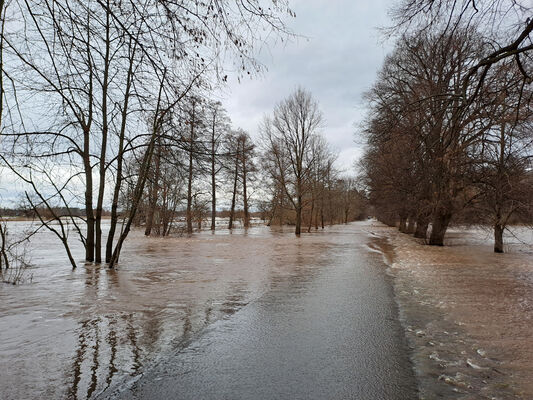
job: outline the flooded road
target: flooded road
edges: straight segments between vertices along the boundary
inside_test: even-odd
[[[353,224],[295,238],[291,231],[277,232],[263,226],[244,231],[197,234],[191,238],[145,238],[137,231],[128,242],[118,271],[86,265],[71,271],[56,240],[47,233],[40,234],[33,240],[35,269],[32,283],[16,287],[1,285],[0,292],[0,380],[3,399],[40,398],[70,398],[75,399],[116,397],[189,398],[324,398],[407,399],[416,397],[416,387],[389,280],[381,255],[370,248],[370,238],[361,225]],[[78,258],[82,258],[81,249],[75,249]]]

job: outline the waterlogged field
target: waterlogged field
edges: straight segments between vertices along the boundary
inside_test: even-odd
[[[411,237],[376,223],[368,230],[376,236],[382,250],[387,254],[391,273],[394,277],[396,298],[400,306],[400,313],[411,346],[422,398],[431,399],[436,397],[466,399],[533,399],[533,259],[533,235],[531,229],[515,228],[505,236],[507,254],[493,254],[492,249],[492,238],[490,230],[467,228],[452,228],[447,234],[446,247],[441,248],[426,246]],[[378,238],[389,238],[386,242]]]

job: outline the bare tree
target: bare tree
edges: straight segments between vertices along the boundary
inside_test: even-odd
[[[517,67],[526,81],[531,81],[533,71],[530,66],[533,52],[533,19],[531,18],[533,7],[530,3],[524,1],[508,0],[400,0],[392,9],[392,14],[396,24],[392,30],[399,31],[411,28],[418,30],[428,30],[437,25],[444,26],[446,31],[451,32],[469,25],[474,27],[488,40],[486,45],[490,50],[473,64],[470,71],[464,76],[466,86],[471,79],[478,79],[478,88],[482,85],[485,77],[492,66],[510,59],[514,61]],[[481,74],[476,73],[481,70]]]
[[[2,119],[2,160],[26,185],[28,202],[35,211],[56,209],[58,203],[67,211],[82,204],[86,215],[49,213],[58,225],[45,218],[41,218],[43,225],[57,233],[68,252],[68,230],[73,229],[85,248],[85,259],[90,262],[102,260],[102,220],[107,182],[112,185],[111,224],[106,246],[106,259],[113,267],[142,199],[150,163],[158,159],[162,120],[174,109],[193,86],[198,90],[227,81],[228,59],[234,60],[238,76],[256,73],[263,68],[254,57],[254,45],[265,40],[272,34],[285,36],[290,34],[284,26],[284,16],[295,16],[284,1],[272,2],[269,7],[263,7],[258,0],[249,0],[232,5],[206,3],[194,0],[179,3],[157,0],[144,0],[137,2],[98,0],[89,3],[79,0],[41,0],[33,1],[13,0],[9,22],[5,17],[6,2],[0,4],[2,27],[2,80],[8,76],[12,86],[6,96],[4,83],[0,97],[9,99],[9,112],[1,112],[2,117],[10,116],[9,133]],[[128,153],[138,153],[141,161],[129,205],[133,208],[122,213],[126,219],[118,241],[115,237],[119,219],[118,206],[124,180],[124,160]],[[148,126],[143,133],[139,126]],[[68,255],[74,268],[76,262]],[[19,91],[28,94],[20,98]],[[63,226],[66,217],[69,225]]]
[[[312,97],[311,93],[299,87],[294,93],[275,107],[272,119],[266,119],[263,127],[264,145],[268,158],[272,160],[277,171],[276,177],[296,212],[295,225],[295,235],[301,235],[302,211],[305,205],[305,197],[310,190],[309,180],[311,175],[313,163],[312,143],[314,138],[317,134],[322,122],[322,115],[318,108],[318,104]]]
[[[239,149],[238,157],[241,163],[240,173],[240,177],[242,185],[243,209],[244,214],[243,219],[243,224],[244,228],[248,228],[250,226],[249,197],[250,192],[249,187],[252,175],[256,170],[254,161],[255,151],[255,146],[252,142],[248,133],[241,131],[238,137]]]
[[[216,227],[216,214],[217,200],[216,196],[217,192],[217,176],[223,167],[222,162],[221,146],[223,138],[227,135],[229,128],[230,120],[220,102],[210,101],[206,109],[207,114],[206,118],[208,122],[210,132],[209,139],[209,157],[211,184],[211,225],[210,229],[214,231]]]

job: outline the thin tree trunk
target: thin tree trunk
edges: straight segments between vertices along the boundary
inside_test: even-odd
[[[504,205],[503,190],[502,186],[503,182],[506,178],[503,173],[505,166],[506,159],[505,150],[505,126],[503,123],[500,127],[499,154],[498,161],[498,172],[497,181],[495,189],[496,205],[496,217],[494,227],[494,252],[499,253],[503,253],[503,233],[506,225],[502,222],[502,210]]]
[[[283,190],[284,189],[280,188],[280,192],[279,203],[280,207],[279,218],[280,226],[283,226],[284,224],[284,195]]]
[[[91,56],[90,33],[88,30],[88,32],[86,49],[88,58],[89,85],[88,90],[89,99],[88,112],[88,117],[83,127],[83,157],[84,171],[86,183],[85,194],[85,206],[86,216],[87,236],[85,244],[86,248],[86,261],[90,262],[94,262],[95,230],[95,222],[93,206],[93,189],[92,168],[90,160],[90,137],[93,114],[93,82],[94,78],[93,73],[93,69],[91,63]]]
[[[195,103],[193,103],[192,108],[191,128],[189,142],[189,163],[188,178],[187,201],[186,219],[187,227],[187,233],[191,235],[193,231],[192,222],[192,191],[193,169],[193,148],[194,134],[195,114]]]
[[[0,241],[1,239],[0,248],[0,270],[2,270],[2,268],[8,269],[9,267],[9,260],[7,256],[7,251],[6,247],[7,241],[7,226],[1,219],[0,221]]]
[[[95,232],[95,263],[102,263],[102,233],[101,224],[105,186],[106,164],[106,157],[108,133],[108,122],[107,97],[109,81],[110,47],[110,23],[109,0],[107,0],[106,11],[106,36],[103,79],[102,86],[102,139],[100,152],[99,169],[99,183],[95,222],[96,231]]]
[[[315,230],[318,230],[319,213],[319,207],[316,207],[315,212],[314,220],[314,224]]]
[[[244,228],[249,228],[250,224],[249,209],[248,203],[247,188],[247,173],[246,156],[245,141],[243,138],[242,159],[242,172],[243,196],[244,218]]]
[[[155,144],[162,119],[171,108],[168,108],[159,116],[163,85],[161,82],[158,95],[157,106],[154,115],[154,121],[150,138],[147,149],[143,157],[139,171],[139,176],[133,192],[133,198],[129,217],[113,251],[109,264],[109,269],[114,268],[115,264],[118,262],[123,244],[128,235],[137,212],[145,186],[150,165],[153,154]],[[164,69],[162,82],[164,82],[166,71]],[[178,98],[176,102],[180,100],[184,96],[186,92]]]
[[[160,169],[161,147],[160,140],[158,140],[158,148],[155,159],[155,173],[152,179],[152,183],[151,187],[149,203],[145,231],[145,236],[150,236],[152,229],[157,207],[157,202],[159,187]]]
[[[92,196],[93,192],[92,177],[92,169],[90,164],[89,143],[89,139],[90,133],[86,130],[84,133],[84,152],[83,156],[85,176],[86,183],[85,198],[86,224],[87,228],[86,249],[86,253],[85,260],[88,262],[94,262],[95,236],[95,220],[93,212],[93,201]]]
[[[234,175],[234,181],[232,199],[228,229],[232,229],[233,227],[234,215],[235,211],[236,195],[237,190],[238,172],[238,158],[236,154],[235,168]]]
[[[310,218],[308,228],[308,233],[310,233],[312,227],[313,217],[315,201],[313,196],[311,203]]]
[[[123,159],[124,145],[130,93],[133,71],[133,67],[135,48],[134,47],[130,56],[125,91],[123,108],[121,114],[121,126],[119,136],[119,142],[117,158],[116,180],[113,195],[111,210],[111,221],[106,246],[106,263],[109,263],[111,259],[113,251],[113,243],[118,221],[118,205],[122,181]]]
[[[216,228],[216,182],[215,178],[216,172],[215,167],[216,169],[215,160],[215,147],[214,138],[213,136],[212,147],[211,172],[211,189],[212,193],[211,210],[211,229],[213,232]]]
[[[0,132],[2,132],[3,124],[2,126],[3,108],[4,93],[3,80],[3,49],[4,41],[5,19],[5,10],[6,6],[4,0],[0,0],[0,24],[1,22],[0,31]]]
[[[211,206],[211,229],[213,232],[216,228],[216,164],[215,160],[216,154],[216,111],[213,117],[212,129],[211,136],[211,193],[212,197]]]

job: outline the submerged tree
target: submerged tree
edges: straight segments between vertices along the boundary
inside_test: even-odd
[[[2,79],[8,75],[11,83],[9,93],[2,84],[2,99],[8,99],[2,110],[1,160],[24,182],[27,201],[35,212],[46,208],[51,219],[41,214],[41,223],[56,234],[63,244],[73,267],[77,265],[70,251],[68,232],[73,229],[84,246],[86,262],[102,262],[102,219],[106,190],[111,189],[111,224],[104,257],[111,267],[118,261],[120,250],[141,203],[152,162],[160,160],[162,124],[193,88],[200,91],[226,81],[230,57],[241,74],[254,74],[262,68],[254,56],[254,46],[272,35],[288,35],[283,18],[294,16],[286,1],[269,2],[268,8],[257,0],[249,0],[232,4],[214,4],[192,0],[176,3],[158,0],[144,0],[137,2],[98,0],[93,2],[40,0],[31,2],[15,0],[1,4],[2,28]],[[135,151],[140,161],[129,209],[121,214],[125,219],[124,228],[117,240],[116,233],[119,220],[118,201],[123,190],[125,157]],[[68,210],[80,206],[85,209],[85,215],[78,216]],[[57,214],[58,205],[67,212]],[[10,124],[3,121],[7,115]],[[153,189],[158,187],[155,179]]]
[[[307,201],[306,197],[310,190],[310,179],[314,162],[312,148],[314,139],[317,135],[322,122],[322,115],[318,107],[318,103],[313,98],[311,93],[299,87],[294,93],[275,107],[272,118],[265,119],[262,129],[266,157],[270,161],[274,179],[278,181],[280,187],[290,202],[296,214],[295,225],[295,234],[300,236],[302,221],[302,211]]]
[[[392,54],[388,57],[376,83],[368,96],[371,108],[365,130],[368,140],[368,147],[362,163],[368,194],[382,220],[392,226],[399,222],[400,230],[425,239],[430,224],[429,245],[443,245],[447,228],[454,217],[469,212],[490,199],[493,204],[499,204],[493,218],[495,230],[495,251],[501,251],[501,239],[502,225],[509,215],[502,217],[502,192],[512,197],[525,190],[524,173],[527,169],[523,142],[517,141],[517,127],[530,117],[525,112],[531,103],[531,97],[525,87],[518,66],[512,61],[502,62],[490,69],[482,70],[476,67],[487,52],[486,44],[475,29],[457,26],[421,30],[402,36]],[[513,184],[506,176],[513,169]],[[477,221],[484,220],[478,209]],[[505,147],[504,155],[500,152]]]

